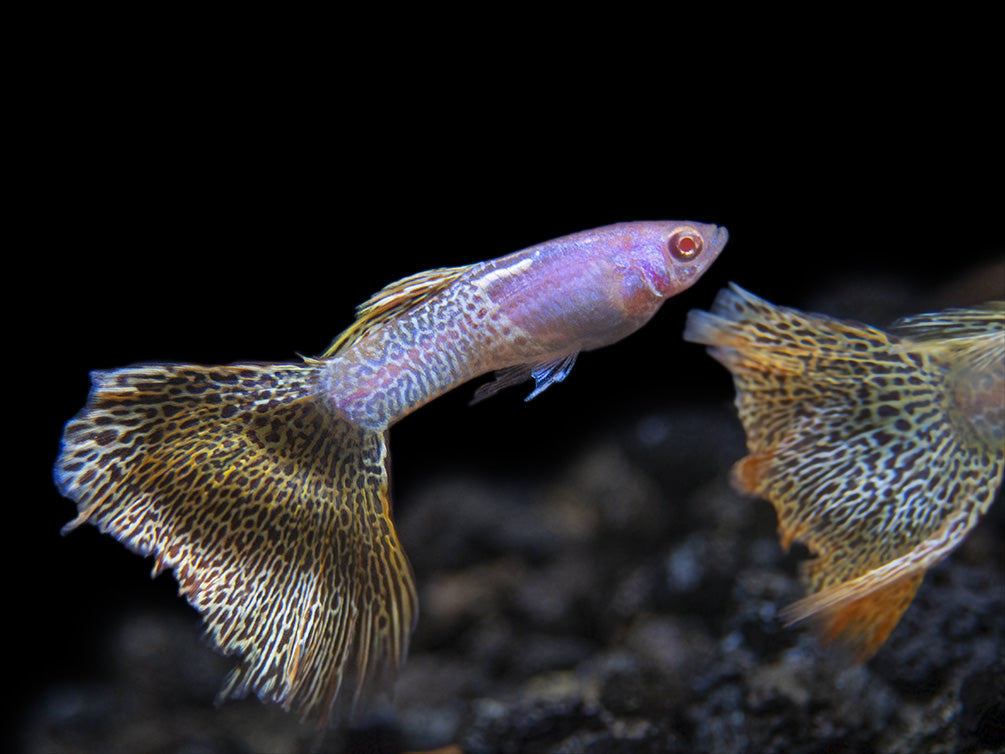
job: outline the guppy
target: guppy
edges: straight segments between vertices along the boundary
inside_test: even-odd
[[[663,221],[618,224],[572,234],[491,261],[421,272],[388,285],[357,309],[356,321],[318,358],[292,364],[237,364],[226,366],[147,364],[94,373],[87,405],[66,425],[53,477],[61,493],[76,502],[79,513],[63,532],[89,522],[139,554],[154,556],[154,574],[172,568],[182,594],[201,614],[216,649],[239,660],[221,692],[221,699],[253,693],[325,723],[353,711],[386,683],[403,662],[418,611],[414,578],[393,524],[389,494],[387,431],[397,420],[458,385],[493,370],[498,377],[475,392],[475,401],[532,376],[536,385],[528,400],[567,375],[578,353],[613,343],[646,324],[666,299],[690,287],[718,256],[729,237],[725,228],[691,222]]]
[[[732,476],[739,490],[766,498],[776,509],[783,548],[800,539],[817,556],[803,564],[803,577],[811,594],[782,612],[791,623],[811,617],[820,625],[825,642],[841,637],[863,662],[880,648],[907,609],[927,570],[957,547],[991,505],[1001,484],[1005,462],[1005,302],[912,316],[896,322],[889,333],[864,324],[772,305],[735,285],[719,293],[711,312],[689,312],[684,339],[712,346],[709,353],[731,371],[737,391],[736,403],[750,454],[737,463]]]

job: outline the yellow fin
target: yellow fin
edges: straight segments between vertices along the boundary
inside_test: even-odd
[[[389,284],[383,288],[357,307],[355,321],[332,342],[319,358],[323,359],[335,356],[384,324],[448,287],[474,265],[438,268],[417,273]]]
[[[783,614],[790,623],[809,618],[820,612],[840,608],[899,582],[921,576],[958,546],[979,520],[979,511],[972,508],[961,510],[953,515],[930,537],[906,553],[855,578],[828,586],[786,608]],[[806,570],[810,581],[826,582],[826,564],[810,561]]]
[[[773,305],[735,286],[720,292],[711,312],[690,312],[684,338],[711,346],[710,353],[731,371],[737,391],[736,405],[747,436],[748,455],[734,466],[733,483],[738,489],[765,497],[776,509],[783,548],[801,540],[816,556],[802,571],[811,595],[789,609],[791,620],[814,618],[824,624],[825,639],[838,637],[856,646],[860,658],[872,655],[897,623],[927,569],[951,552],[991,503],[1002,481],[1005,402],[1005,305],[999,303],[968,310],[952,310],[903,319],[893,335],[867,325]]]
[[[897,321],[893,327],[894,331],[908,342],[903,345],[904,349],[919,352],[934,352],[945,358],[953,358],[966,364],[967,369],[980,372],[1005,370],[1005,301],[993,301],[977,307],[914,315]]]
[[[950,309],[938,312],[926,313],[904,317],[893,324],[892,329],[901,336],[919,342],[934,340],[964,340],[977,336],[984,336],[991,332],[1003,333],[1005,326],[1005,301],[992,301],[976,307]]]
[[[385,435],[355,427],[328,409],[316,394],[315,369],[311,366],[252,364],[213,367],[150,365],[96,373],[88,404],[66,427],[54,475],[61,492],[78,503],[78,516],[66,529],[88,521],[135,552],[155,558],[155,570],[172,569],[182,594],[201,613],[208,635],[219,650],[239,661],[220,696],[242,696],[251,692],[323,722],[352,713],[382,687],[404,660],[418,606],[412,574],[394,527],[388,489]]]
[[[901,347],[905,351],[928,355],[946,365],[947,372],[946,385],[954,400],[953,410],[960,419],[959,426],[972,428],[974,438],[984,443],[989,452],[1001,455],[1005,449],[1005,302],[990,302],[979,307],[924,314],[908,317],[895,324],[896,331],[905,339]]]
[[[854,648],[857,661],[864,661],[873,655],[885,641],[911,602],[927,570],[941,560],[960,544],[979,519],[978,513],[973,510],[961,512],[951,517],[934,535],[906,554],[863,575],[822,589],[782,609],[781,616],[790,625],[808,618],[817,624],[825,643],[840,639]],[[810,581],[814,581],[813,571],[822,568],[812,561],[809,565]],[[827,575],[819,574],[825,580]]]

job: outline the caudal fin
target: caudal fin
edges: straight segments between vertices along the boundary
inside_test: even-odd
[[[418,607],[413,578],[393,524],[389,496],[385,435],[361,430],[328,411],[314,385],[317,366],[247,364],[222,367],[148,365],[92,374],[93,386],[86,407],[66,425],[54,476],[61,493],[77,502],[78,514],[65,531],[88,521],[138,553],[155,557],[154,572],[173,569],[181,593],[198,609],[217,648],[239,660],[221,696],[242,696],[250,691],[322,722],[350,712],[403,662]]]
[[[825,639],[839,638],[852,644],[862,660],[878,649],[908,606],[926,570],[959,543],[993,499],[1002,475],[1001,448],[987,441],[975,414],[962,404],[957,352],[918,344],[867,325],[776,306],[734,286],[720,292],[711,312],[690,312],[684,338],[711,346],[710,353],[731,371],[737,390],[736,405],[747,436],[749,455],[735,466],[733,480],[741,490],[767,498],[776,508],[782,545],[801,540],[816,554],[803,570],[811,595],[788,610],[789,619],[814,618],[822,624]],[[996,376],[981,369],[980,391],[980,416],[996,416],[990,409],[1001,404]],[[999,308],[984,326],[1001,329]]]

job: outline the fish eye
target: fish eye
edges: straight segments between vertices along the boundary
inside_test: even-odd
[[[689,262],[694,260],[702,253],[704,246],[704,241],[700,233],[689,227],[683,227],[674,231],[670,236],[667,242],[667,248],[673,259],[683,262]]]

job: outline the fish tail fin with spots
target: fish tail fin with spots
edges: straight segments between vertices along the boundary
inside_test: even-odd
[[[785,611],[789,620],[816,619],[824,640],[843,639],[863,661],[880,648],[909,605],[926,571],[960,544],[992,502],[1002,480],[1005,413],[1005,306],[999,303],[903,319],[889,334],[871,326],[773,305],[734,285],[720,293],[711,312],[692,311],[684,338],[711,346],[710,353],[731,371],[737,389],[736,405],[747,436],[748,455],[734,466],[733,481],[740,490],[767,498],[776,509],[782,546],[800,539],[816,556],[804,565],[803,575],[811,594]]]
[[[251,364],[222,367],[143,365],[92,374],[93,386],[86,406],[66,427],[54,475],[59,490],[77,504],[78,514],[64,532],[88,521],[140,554],[154,557],[154,573],[172,569],[181,592],[200,613],[216,648],[239,661],[220,695],[240,697],[252,692],[322,722],[349,714],[374,693],[404,659],[418,608],[412,574],[391,520],[385,434],[356,427],[325,406],[317,388],[317,363],[285,365]]]
[[[463,383],[493,371],[501,378],[487,392],[533,376],[536,394],[565,378],[578,353],[614,343],[643,326],[671,297],[691,287],[718,256],[729,238],[725,227],[671,220],[622,223],[572,234],[495,259],[421,272],[388,284],[358,308],[355,320],[320,357],[298,365],[140,366],[93,374],[94,386],[85,409],[68,423],[54,473],[59,490],[77,504],[78,515],[69,528],[89,521],[139,553],[155,557],[155,571],[172,568],[184,595],[201,612],[216,646],[239,659],[223,695],[255,694],[325,721],[357,709],[403,661],[417,611],[414,580],[393,525],[388,489],[386,432],[395,422]]]

